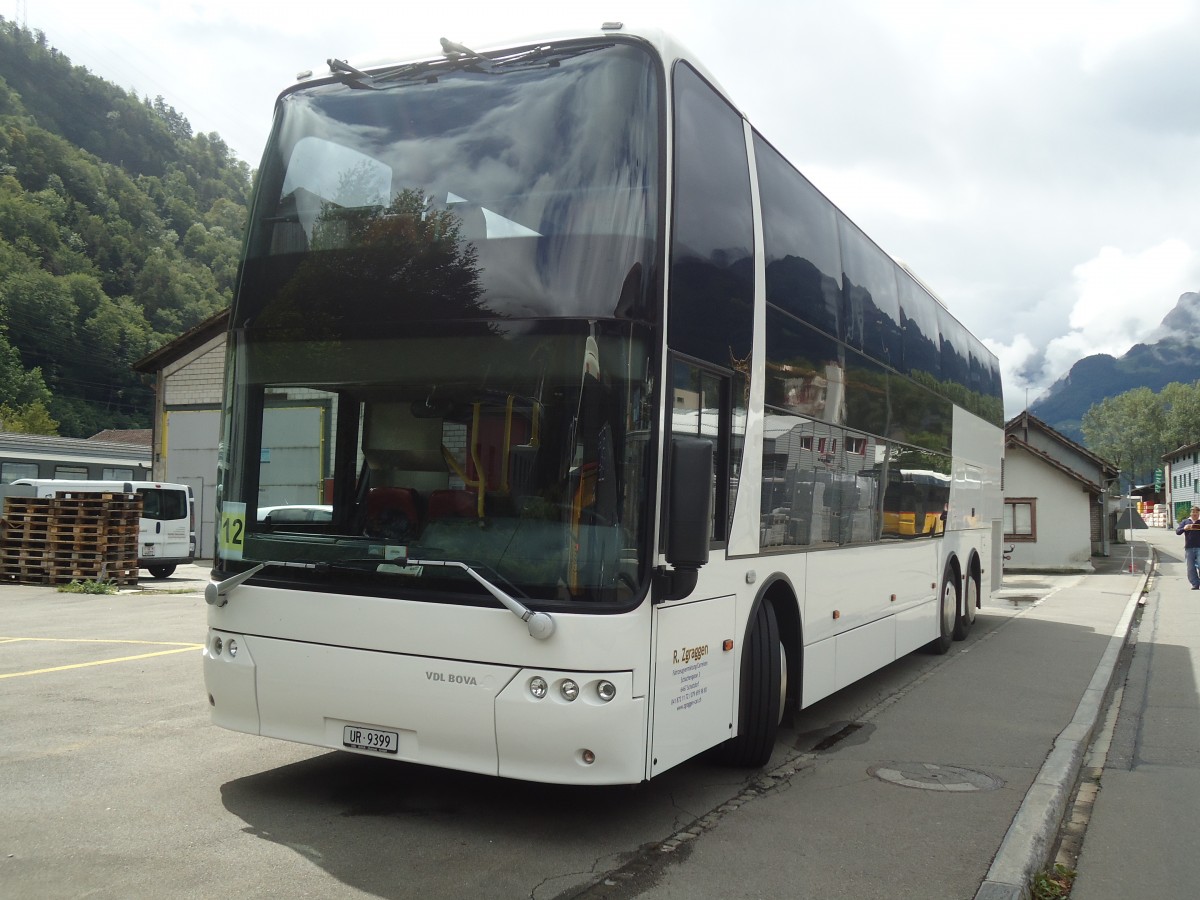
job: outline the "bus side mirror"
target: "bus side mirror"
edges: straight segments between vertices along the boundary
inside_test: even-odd
[[[713,478],[713,443],[709,440],[692,437],[673,437],[671,450],[667,529],[666,560],[674,569],[671,578],[671,586],[664,599],[674,600],[686,597],[696,585],[698,569],[708,562]]]

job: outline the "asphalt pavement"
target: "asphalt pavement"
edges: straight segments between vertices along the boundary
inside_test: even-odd
[[[1076,837],[1072,852],[1062,857],[1077,870],[1073,900],[1195,897],[1200,880],[1195,811],[1200,804],[1200,592],[1191,592],[1182,568],[1182,540],[1169,529],[1140,530],[1086,575],[1009,574],[982,614],[975,634],[897,693],[882,698],[815,745],[804,732],[805,712],[790,724],[767,771],[735,798],[654,846],[661,863],[640,862],[637,875],[617,868],[584,890],[570,889],[559,897],[738,897],[971,898],[978,900],[1027,900],[1033,875],[1053,864],[1065,823]],[[209,573],[206,561],[139,585],[149,591],[201,591]]]

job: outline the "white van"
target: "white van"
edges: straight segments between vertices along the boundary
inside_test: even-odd
[[[179,484],[138,481],[98,481],[59,479],[30,479],[16,479],[11,486],[31,486],[36,497],[53,497],[58,491],[140,493],[143,505],[139,533],[138,566],[147,569],[154,578],[168,578],[178,565],[192,563],[195,557],[194,500],[191,487]]]

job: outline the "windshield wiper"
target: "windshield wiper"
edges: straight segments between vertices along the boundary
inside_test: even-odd
[[[465,562],[452,560],[420,559],[409,557],[401,557],[390,562],[398,569],[419,566],[457,568],[463,570],[517,617],[527,624],[529,634],[536,639],[545,640],[555,632],[556,623],[548,613],[534,611],[490,581]],[[388,571],[388,567],[380,565],[380,571]]]
[[[333,571],[365,571],[363,564],[374,566],[377,573],[401,572],[410,567],[426,566],[462,569],[511,612],[527,624],[529,634],[536,639],[545,640],[554,633],[556,626],[554,619],[547,613],[534,611],[482,575],[467,563],[452,560],[422,559],[407,557],[396,557],[390,560],[371,558],[350,559],[334,561],[286,561],[270,560],[261,562],[244,571],[219,582],[210,582],[204,589],[207,604],[222,607],[228,603],[228,593],[267,567],[299,568],[322,573]]]
[[[209,605],[221,607],[227,604],[228,600],[227,594],[234,588],[240,585],[268,566],[311,569],[315,570],[320,568],[323,564],[319,563],[296,561],[285,561],[268,560],[259,563],[246,570],[221,581],[213,581],[206,585],[204,593],[206,601]]]
[[[210,582],[205,588],[205,599],[208,604],[221,607],[228,603],[227,595],[232,589],[237,587],[267,567],[299,568],[322,574],[336,571],[347,572],[365,572],[364,564],[377,568],[384,561],[378,558],[350,558],[341,560],[321,561],[291,560],[293,561],[269,560],[260,562],[250,568],[218,582]]]

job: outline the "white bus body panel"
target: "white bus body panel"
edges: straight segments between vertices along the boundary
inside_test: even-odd
[[[588,784],[635,783],[645,779],[650,616],[648,603],[623,616],[555,614],[556,634],[543,642],[530,637],[526,624],[506,610],[244,585],[231,590],[226,607],[210,607],[204,669],[214,725],[334,749],[343,749],[343,726],[351,725],[398,733],[399,751],[393,758],[462,770],[546,782]],[[533,698],[528,684],[535,675],[545,678],[551,690],[541,699]],[[578,699],[565,701],[560,688],[567,677],[580,687]],[[598,697],[601,680],[613,682],[617,695],[606,703]],[[238,645],[236,657],[228,652],[230,638]],[[213,652],[219,635],[223,652]]]
[[[741,635],[736,634],[736,596],[731,595],[657,607],[653,724],[650,772],[655,775],[731,737],[735,715],[734,687],[742,649]],[[732,640],[734,646],[727,652],[723,647],[725,640]]]

